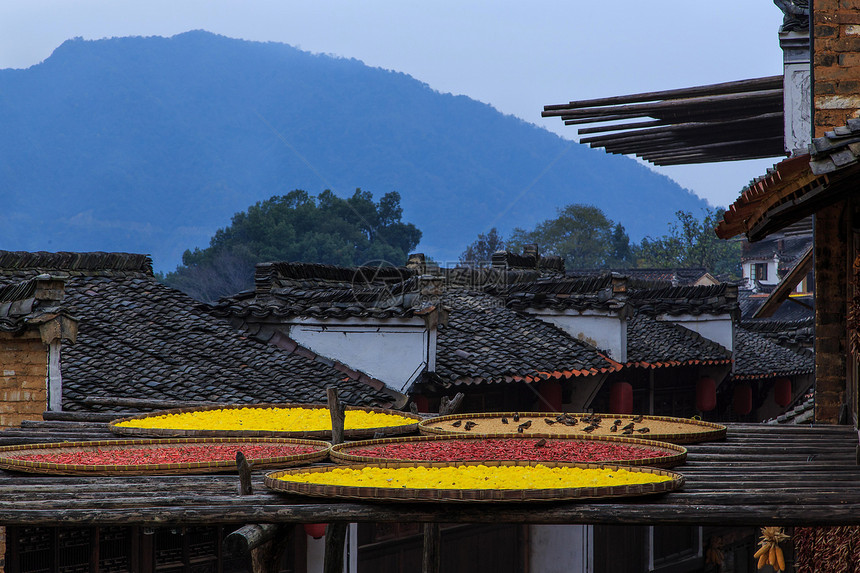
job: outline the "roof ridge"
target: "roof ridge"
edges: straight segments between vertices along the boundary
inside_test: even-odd
[[[71,272],[88,272],[109,273],[114,271],[131,272],[138,272],[149,276],[153,275],[152,261],[150,255],[119,252],[54,252],[38,251],[34,252],[20,251],[8,251],[0,250],[0,270],[57,270]]]

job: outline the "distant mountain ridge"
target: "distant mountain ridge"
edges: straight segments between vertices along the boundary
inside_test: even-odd
[[[699,212],[707,202],[632,160],[589,149],[467,97],[441,93],[405,74],[369,67],[357,60],[310,54],[284,44],[252,42],[196,31],[170,37],[130,37],[91,41],[76,39],[62,43],[46,61],[27,69],[0,69],[0,199],[3,205],[0,229],[0,248],[11,250],[99,250],[150,253],[158,270],[173,270],[185,249],[206,246],[215,229],[227,226],[232,215],[259,201],[300,188],[314,195],[327,188],[344,197],[359,187],[379,197],[394,189],[402,195],[403,221],[415,223],[424,233],[419,249],[438,261],[452,261],[480,233],[496,225],[506,236],[514,226],[530,228],[568,203],[592,203],[625,226],[632,239],[664,234],[677,209]]]

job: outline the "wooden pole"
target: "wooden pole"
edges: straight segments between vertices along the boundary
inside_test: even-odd
[[[422,573],[439,573],[441,564],[440,555],[441,557],[441,535],[439,523],[425,523],[423,527],[423,548]]]
[[[344,522],[337,522],[335,523],[329,523],[326,528],[325,540],[324,563],[324,573],[343,573],[344,567],[344,549],[345,545],[347,528],[349,524]]]
[[[226,536],[225,543],[230,551],[250,555],[252,573],[278,573],[281,568],[282,555],[291,542],[292,527],[288,525],[272,524],[248,524]],[[239,476],[239,496],[246,496],[253,495],[253,487],[251,477],[251,466],[241,451],[237,451],[236,456],[237,467]]]
[[[338,392],[337,388],[327,388],[327,397],[330,413],[332,425],[332,445],[343,443],[344,439],[345,412],[339,401]]]
[[[328,523],[326,528],[324,558],[324,573],[342,573],[344,566],[344,548],[348,523]],[[345,411],[339,400],[337,388],[327,388],[327,397],[332,425],[332,438],[331,443],[335,445],[344,442]]]
[[[239,495],[253,495],[253,489],[251,477],[250,465],[243,453],[241,451],[237,451],[236,456],[236,460],[239,478]]]

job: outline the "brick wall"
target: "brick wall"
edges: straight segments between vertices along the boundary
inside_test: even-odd
[[[847,389],[847,330],[848,286],[850,262],[849,242],[853,239],[848,232],[852,227],[850,207],[845,200],[815,214],[816,396],[816,421],[833,423],[837,421],[841,404],[856,393]],[[860,0],[815,0],[812,13],[813,119],[813,137],[820,137],[836,127],[845,125],[849,119],[860,117]]]
[[[845,124],[848,119],[860,116],[860,31],[860,0],[815,0],[813,17],[813,75],[814,137],[824,136],[824,132]]]
[[[47,376],[47,348],[41,340],[38,331],[27,333],[23,336],[16,336],[6,333],[0,333],[0,428],[20,425],[23,419],[39,419],[46,408],[47,400],[46,380]]]
[[[837,421],[840,407],[846,395],[846,379],[847,327],[846,322],[848,274],[847,269],[848,251],[847,238],[848,230],[846,201],[818,211],[815,217],[815,303],[816,307],[815,326],[816,406],[815,421],[833,423]]]

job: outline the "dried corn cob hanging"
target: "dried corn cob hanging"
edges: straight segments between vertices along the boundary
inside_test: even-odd
[[[761,569],[766,565],[770,565],[776,571],[784,571],[786,568],[783,551],[779,546],[780,542],[788,540],[789,536],[785,534],[782,527],[766,527],[762,528],[762,535],[759,543],[760,547],[753,556],[758,559],[757,568]]]

